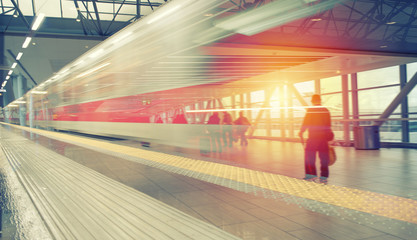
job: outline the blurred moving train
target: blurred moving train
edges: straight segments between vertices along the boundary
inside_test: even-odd
[[[280,47],[275,37],[281,25],[333,7],[341,0],[314,1],[302,0],[256,1],[259,5],[242,9],[238,4],[228,0],[175,0],[167,3],[152,14],[130,25],[95,47],[66,66],[53,76],[4,108],[6,119],[14,113],[20,116],[20,124],[32,127],[54,130],[66,130],[101,135],[144,140],[153,142],[186,147],[198,147],[194,139],[209,130],[205,122],[212,109],[224,109],[222,98],[242,94],[255,89],[266,89],[268,85],[276,84],[277,79],[291,79],[290,73],[280,70],[295,69],[301,65],[316,68],[322,64],[327,66],[341,56],[333,56],[325,52],[299,52]],[[187,114],[187,124],[173,124],[176,116]],[[241,97],[238,102],[234,102],[227,108],[244,107],[245,98]],[[308,80],[309,76],[295,75],[299,81]],[[194,113],[186,113],[187,110],[201,110]]]

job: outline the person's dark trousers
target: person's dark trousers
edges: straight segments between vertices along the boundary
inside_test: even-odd
[[[329,153],[328,142],[320,139],[308,139],[306,144],[305,151],[305,170],[306,174],[313,175],[317,176],[316,166],[315,166],[317,151],[319,156],[321,168],[320,176],[325,178],[329,177],[329,170],[328,166],[329,160]]]

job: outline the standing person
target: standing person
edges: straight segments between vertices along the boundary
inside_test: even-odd
[[[333,140],[333,133],[331,130],[331,120],[330,113],[327,108],[321,106],[321,98],[319,94],[314,94],[311,99],[313,107],[308,108],[299,133],[300,138],[303,139],[303,135],[304,131],[308,130],[308,138],[305,147],[305,180],[314,181],[317,177],[315,162],[316,162],[316,153],[318,152],[321,167],[320,170],[320,182],[326,183],[329,176],[329,170],[328,166],[329,162],[329,150],[328,141]]]
[[[218,152],[222,152],[221,136],[220,129],[220,119],[218,115],[218,112],[214,112],[210,117],[207,123],[207,124],[212,125],[219,125],[217,126],[210,126],[209,130],[210,138],[211,136],[211,141],[212,151],[215,152],[218,150]]]
[[[223,146],[226,147],[228,146],[231,147],[233,146],[233,137],[232,126],[233,122],[232,117],[228,112],[223,112],[222,126],[223,142]]]
[[[234,121],[234,124],[238,126],[236,126],[237,135],[239,136],[240,140],[240,145],[244,145],[247,146],[248,144],[248,142],[245,134],[247,130],[251,125],[249,121],[246,117],[243,116],[243,111],[240,111],[239,114],[239,118]]]

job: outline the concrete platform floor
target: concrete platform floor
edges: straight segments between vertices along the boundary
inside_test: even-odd
[[[336,147],[338,159],[335,165],[330,168],[330,177],[327,185],[299,180],[304,177],[303,150],[301,143],[271,141],[250,139],[248,146],[235,146],[231,148],[224,148],[221,153],[211,153],[207,156],[203,156],[196,150],[187,150],[157,145],[153,145],[149,148],[143,147],[136,141],[73,135],[62,133],[35,132],[31,134],[25,131],[7,127],[8,131],[27,136],[42,147],[47,147],[69,158],[102,174],[174,207],[190,215],[214,225],[243,239],[412,239],[416,239],[417,210],[417,149],[407,149],[356,150],[352,148]],[[3,233],[3,239],[7,239]]]

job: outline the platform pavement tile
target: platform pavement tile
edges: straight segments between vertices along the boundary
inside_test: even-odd
[[[295,236],[290,233],[286,232],[274,227],[267,223],[260,221],[253,222],[249,222],[233,224],[223,226],[222,229],[239,237],[245,240],[260,240],[258,239],[267,240],[277,240],[281,239],[286,240],[299,240]]]
[[[203,216],[209,220],[213,224],[220,227],[227,225],[241,223],[254,221],[259,220],[255,217],[249,214],[244,211],[229,204],[224,203],[220,204],[211,204],[192,207],[195,211]]]
[[[264,221],[275,227],[287,232],[293,231],[305,228],[305,226],[299,224],[284,217],[277,216],[277,217],[269,219],[264,219]]]
[[[339,240],[350,240],[354,239],[357,240],[381,235],[382,232],[370,227],[365,226],[336,216],[329,216],[317,213],[311,212],[307,214],[300,214],[289,216],[288,215],[288,219],[304,226],[329,237]]]
[[[339,240],[336,238],[332,238],[317,232],[315,230],[307,228],[305,228],[297,230],[288,232],[293,235],[298,239],[303,240]]]

